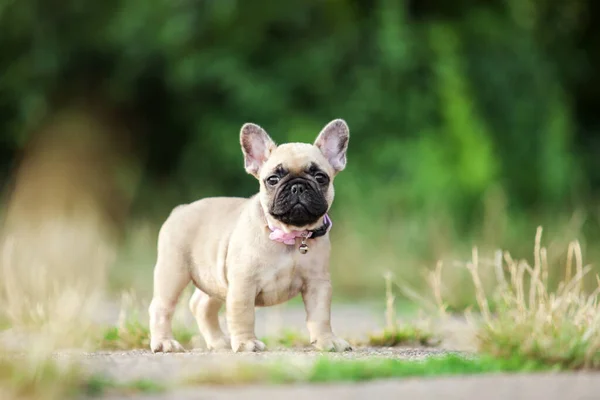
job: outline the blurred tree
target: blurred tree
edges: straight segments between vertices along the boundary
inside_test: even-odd
[[[348,120],[352,133],[349,169],[337,190],[348,195],[346,200],[378,205],[372,211],[382,217],[401,211],[445,207],[466,222],[489,188],[500,183],[515,207],[562,205],[588,174],[600,188],[600,169],[580,171],[580,159],[573,156],[575,143],[589,143],[599,121],[583,111],[600,93],[582,84],[600,60],[583,56],[597,45],[591,0],[558,3],[547,0],[443,1],[357,0],[290,0],[286,2],[221,0],[107,0],[93,4],[77,1],[21,0],[0,4],[0,130],[4,147],[16,151],[47,116],[80,98],[93,99],[121,116],[124,125],[133,127],[136,147],[146,163],[144,181],[138,193],[138,210],[164,213],[172,204],[214,194],[249,195],[257,184],[243,173],[237,133],[243,122],[251,120],[264,126],[278,141],[313,140],[324,123],[337,116]],[[596,157],[588,152],[587,166],[596,166]]]

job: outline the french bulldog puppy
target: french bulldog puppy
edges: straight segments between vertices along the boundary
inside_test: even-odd
[[[324,127],[313,144],[297,143],[276,144],[260,126],[250,123],[242,125],[240,136],[246,171],[259,180],[260,192],[249,198],[220,197],[206,198],[175,208],[161,228],[158,239],[158,255],[154,273],[154,293],[149,309],[151,345],[152,352],[168,352],[185,351],[173,337],[171,323],[174,309],[183,290],[192,281],[196,288],[189,305],[209,349],[231,349],[235,352],[263,351],[266,345],[255,337],[255,307],[278,305],[301,293],[305,306],[310,340],[316,349],[326,351],[351,351],[350,345],[333,333],[330,321],[332,290],[329,269],[330,247],[329,233],[332,223],[327,214],[334,199],[333,178],[346,167],[346,155],[349,139],[349,128],[344,120],[335,119]],[[229,338],[224,334],[219,324],[218,312],[225,303]]]

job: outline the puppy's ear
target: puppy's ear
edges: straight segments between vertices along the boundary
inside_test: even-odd
[[[341,119],[337,119],[328,123],[322,130],[318,136],[314,144],[318,147],[335,171],[338,172],[342,171],[346,165],[346,155],[349,139],[349,128],[345,121]]]
[[[240,141],[245,161],[245,168],[248,173],[253,175],[258,178],[261,167],[276,147],[275,143],[269,136],[264,129],[257,125],[252,123],[247,123],[242,126],[240,134]]]

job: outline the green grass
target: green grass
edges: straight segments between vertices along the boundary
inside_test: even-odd
[[[119,319],[116,325],[101,329],[97,342],[97,348],[107,350],[119,350],[148,349],[150,346],[150,333],[147,321],[141,317],[140,312],[148,302],[139,302],[133,292],[126,292],[122,294],[122,301]],[[173,336],[180,344],[186,348],[191,348],[195,332],[180,323],[173,322]],[[188,296],[180,302],[185,303]],[[185,304],[179,304],[178,307],[184,306]]]
[[[42,400],[73,397],[80,391],[84,378],[78,369],[73,366],[60,367],[50,359],[18,359],[14,357],[8,357],[0,356],[0,398],[23,399],[38,399]]]
[[[464,357],[453,353],[441,356],[433,356],[417,361],[380,358],[361,360],[338,360],[323,356],[312,363],[296,364],[288,362],[248,363],[239,363],[233,366],[205,370],[182,381],[177,386],[167,385],[145,379],[120,382],[102,375],[87,375],[75,363],[60,365],[52,359],[25,359],[18,357],[0,357],[0,398],[47,400],[57,398],[77,398],[83,396],[98,397],[109,394],[128,395],[138,393],[160,393],[177,387],[208,384],[234,385],[255,383],[270,384],[343,382],[361,382],[379,379],[396,379],[412,377],[422,377],[509,372],[525,372],[559,370],[561,367],[515,358],[501,360],[489,357]]]
[[[404,345],[407,346],[432,346],[437,345],[439,341],[430,330],[413,324],[399,323],[397,318],[396,305],[397,299],[393,290],[393,274],[389,272],[384,274],[385,284],[385,307],[386,327],[382,332],[370,334],[367,343],[368,345],[378,347],[391,347]]]
[[[8,399],[23,400],[28,399],[35,400],[79,398],[83,395],[92,396],[99,396],[109,393],[120,394],[149,393],[156,393],[164,391],[167,387],[153,381],[144,379],[124,382],[119,382],[103,376],[85,374],[81,368],[75,363],[60,364],[48,357],[33,358],[25,358],[6,354],[0,356],[0,399]]]
[[[128,320],[123,324],[106,328],[103,332],[102,337],[99,342],[98,348],[106,350],[119,350],[148,349],[150,346],[150,334],[148,326],[137,320]],[[194,334],[191,330],[181,327],[174,327],[173,332],[174,337],[180,344],[186,348],[192,347],[192,341]]]
[[[369,346],[382,347],[407,346],[413,346],[417,345],[422,346],[435,346],[438,342],[434,335],[430,332],[412,325],[406,325],[404,326],[392,329],[386,329],[379,333],[369,335],[368,342]]]
[[[435,346],[439,343],[439,339],[431,332],[423,328],[410,324],[406,324],[396,328],[386,329],[380,332],[370,334],[367,341],[356,343],[359,346],[385,347],[406,346]],[[279,334],[260,338],[269,348],[305,348],[310,346],[310,340],[306,335],[297,330],[287,329],[283,329]]]
[[[468,358],[453,354],[439,356],[432,356],[422,360],[416,361],[392,359],[348,360],[335,360],[324,356],[311,365],[292,365],[288,363],[276,363],[253,365],[245,364],[230,368],[225,371],[209,371],[186,379],[185,383],[189,385],[210,384],[221,384],[225,385],[259,383],[283,384],[288,383],[310,383],[343,382],[347,381],[356,382],[380,379],[434,376],[443,376],[508,372],[531,372],[538,371],[559,370],[559,367],[533,361],[527,361],[519,358],[503,359],[497,359],[489,357],[480,357]]]
[[[264,342],[268,347],[273,348],[281,347],[288,348],[301,348],[310,346],[310,342],[307,336],[296,330],[284,329],[278,335],[265,337],[259,339]]]
[[[167,386],[148,379],[143,379],[126,382],[118,382],[102,376],[93,376],[88,379],[83,388],[83,391],[90,396],[100,396],[111,393],[124,394],[146,393],[150,394],[163,392],[167,390]]]
[[[11,324],[8,318],[4,317],[1,313],[0,315],[0,331],[5,330],[11,327]]]
[[[411,361],[394,359],[345,361],[338,361],[323,359],[319,360],[314,366],[307,378],[307,382],[356,381],[367,381],[376,379],[433,376],[441,376],[506,372],[528,372],[554,369],[544,364],[528,361],[517,358],[503,360],[486,357],[468,358],[453,354],[437,357],[430,357],[422,361]]]

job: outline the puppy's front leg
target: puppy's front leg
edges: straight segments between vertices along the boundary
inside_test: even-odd
[[[237,277],[230,281],[226,301],[226,312],[227,322],[231,339],[231,346],[234,352],[244,352],[261,351],[266,348],[265,344],[257,339],[255,335],[255,315],[256,285],[249,279],[241,277]]]
[[[332,330],[330,321],[332,290],[330,279],[309,279],[303,287],[302,295],[307,315],[307,327],[309,331],[311,343],[319,350],[326,351],[345,351],[352,350],[351,346],[346,341],[335,336]]]

